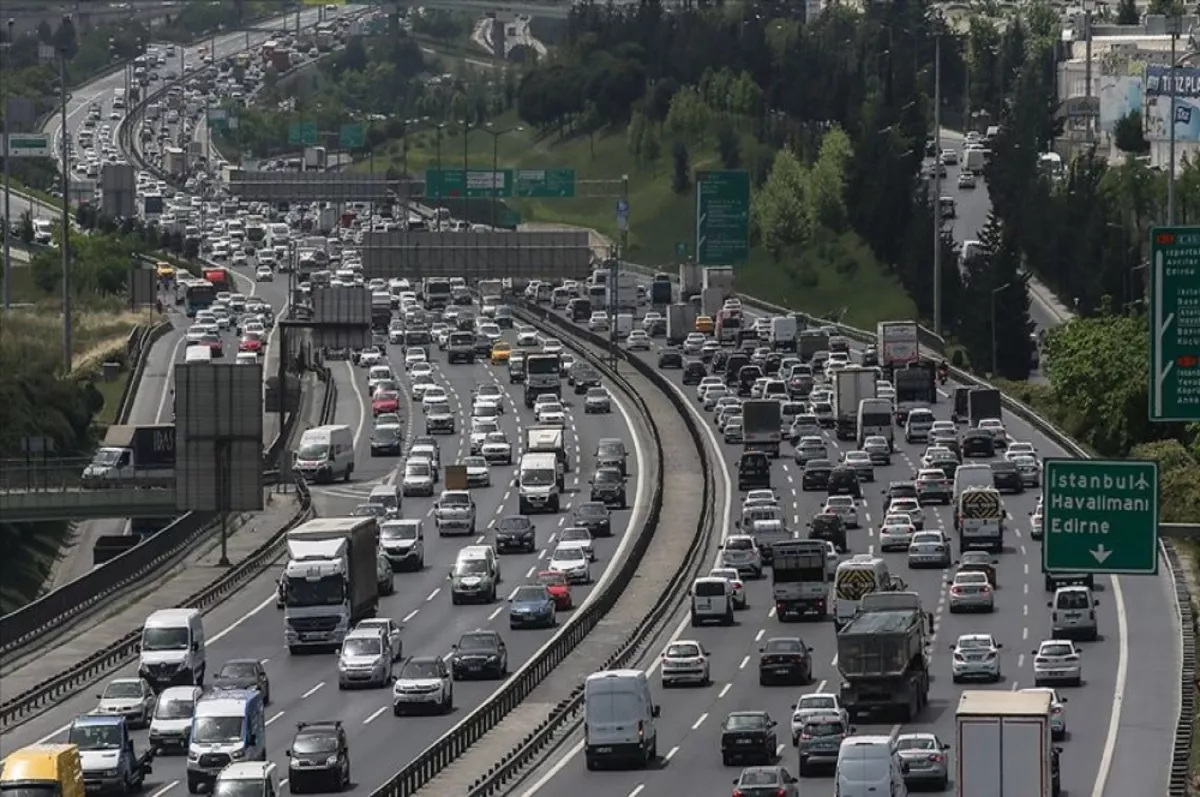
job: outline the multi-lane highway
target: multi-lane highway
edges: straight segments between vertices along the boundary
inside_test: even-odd
[[[592,797],[719,793],[740,770],[722,766],[719,746],[721,722],[730,711],[765,709],[780,723],[780,762],[797,774],[797,755],[787,740],[791,707],[801,693],[839,690],[834,632],[830,624],[781,624],[771,608],[769,579],[748,584],[750,603],[734,627],[689,628],[683,615],[677,633],[682,638],[700,640],[711,653],[712,686],[655,692],[662,709],[658,741],[661,762],[645,771],[586,771],[578,741],[529,778],[522,797]],[[1156,577],[1099,578],[1101,641],[1083,644],[1084,686],[1065,689],[1069,736],[1062,745],[1062,783],[1065,795],[1164,794],[1178,704],[1179,635],[1170,580],[1166,573]],[[1032,652],[1051,632],[1040,568],[1040,543],[1029,538],[1029,518],[1040,491],[1004,497],[1009,529],[1006,550],[999,558],[995,614],[951,614],[945,611],[949,571],[908,570],[905,553],[882,553],[892,571],[919,593],[936,622],[931,703],[912,725],[874,724],[870,717],[856,725],[859,733],[935,732],[950,744],[954,741],[954,712],[959,692],[974,685],[952,684],[949,647],[963,633],[991,633],[1003,644],[1003,681],[991,689],[1017,689],[1032,686]],[[799,635],[814,648],[815,684],[809,688],[760,687],[756,665],[760,640],[775,636]],[[853,553],[877,552],[876,528],[882,517],[882,490],[889,482],[912,479],[923,449],[899,438],[893,464],[876,469],[876,482],[865,490],[860,512],[864,528],[849,533]],[[773,468],[773,486],[786,502],[788,519],[797,529],[822,508],[825,494],[800,490],[800,470],[786,453]],[[1066,455],[1024,421],[1006,413],[1004,420],[1011,439],[1033,442],[1043,458]],[[953,537],[948,508],[926,507],[926,528],[941,528]],[[832,778],[816,777],[802,785],[803,794],[833,794]],[[696,400],[694,388],[681,386],[709,430],[715,428]],[[719,442],[714,436],[729,470],[741,450]],[[852,445],[828,437],[828,449],[834,457]],[[736,513],[739,499],[725,472],[725,487]],[[944,395],[934,411],[939,418],[950,418]],[[645,664],[652,672],[658,665],[652,650]],[[677,385],[679,372],[666,372]]]
[[[455,690],[455,711],[449,716],[394,718],[390,712],[390,690],[339,692],[334,655],[290,656],[283,644],[282,618],[274,607],[274,582],[277,570],[264,575],[206,617],[210,674],[226,659],[252,656],[264,661],[271,680],[272,702],[268,709],[270,758],[287,770],[285,755],[297,721],[342,719],[349,734],[356,792],[374,790],[499,686],[495,681],[459,682]],[[461,545],[488,541],[496,519],[517,512],[513,467],[492,467],[492,486],[472,490],[478,510],[478,536],[469,538],[440,538],[433,527],[431,498],[405,498],[403,516],[426,519],[426,566],[422,572],[395,574],[396,595],[382,599],[380,614],[403,623],[405,655],[448,653],[462,632],[490,626],[501,631],[509,647],[510,671],[515,671],[555,632],[551,630],[508,630],[507,604],[452,606],[446,577]],[[567,433],[573,460],[567,479],[568,503],[563,513],[534,516],[539,542],[537,553],[504,555],[502,592],[505,596],[544,567],[559,529],[569,525],[570,512],[586,498],[592,455],[600,437],[621,437],[638,458],[629,481],[630,510],[613,510],[614,537],[595,541],[598,560],[592,571],[596,581],[621,552],[631,520],[643,514],[649,489],[640,479],[642,453],[628,431],[627,408],[617,402],[611,415],[583,414],[581,402],[567,394]],[[399,457],[370,457],[371,412],[366,387],[366,370],[336,361],[331,368],[338,385],[337,421],[351,426],[356,444],[356,471],[351,483],[315,487],[315,502],[322,516],[347,515],[375,485],[395,482]],[[457,434],[440,438],[443,463],[450,465],[466,454],[473,387],[497,382],[504,392],[506,411],[500,422],[519,456],[522,430],[534,421],[521,399],[521,391],[508,383],[506,370],[486,364],[449,366],[437,355],[437,381],[445,387],[458,414]],[[0,738],[0,746],[7,750],[42,739],[62,739],[62,728],[72,717],[95,706],[91,689]],[[184,757],[162,757],[155,762],[153,781],[146,786],[151,795],[181,794],[186,786]],[[424,433],[419,406],[403,406],[408,436]],[[398,346],[389,349],[392,366],[402,372],[403,354]],[[585,600],[591,588],[575,587],[576,607]]]

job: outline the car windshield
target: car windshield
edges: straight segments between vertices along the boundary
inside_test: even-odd
[[[838,707],[836,699],[831,696],[825,695],[808,695],[800,699],[798,708],[809,710],[812,709],[823,709],[836,710]]]
[[[669,657],[686,658],[693,657],[697,657],[701,655],[701,651],[698,645],[694,643],[673,643],[667,648],[666,655]]]
[[[591,542],[591,536],[587,529],[575,528],[569,528],[562,531],[559,538],[561,542],[572,541],[582,541]]]
[[[494,637],[484,634],[469,634],[463,636],[458,643],[458,649],[461,651],[487,651],[496,650],[497,646]]]
[[[102,695],[103,699],[121,699],[140,698],[143,694],[139,683],[131,681],[117,681],[109,684],[105,689]]]
[[[159,719],[187,719],[191,717],[193,713],[195,705],[194,701],[190,699],[185,699],[175,698],[166,700],[160,699],[156,705],[155,712],[155,717]]]
[[[431,466],[427,463],[421,462],[406,464],[406,476],[415,476],[424,477],[429,475],[431,471]]]
[[[468,457],[463,459],[463,465],[468,468],[487,468],[487,463],[485,459],[481,457]]]
[[[239,716],[207,716],[203,717],[196,717],[193,722],[192,741],[207,744],[226,742],[236,742],[242,740],[243,717]]]
[[[520,478],[523,485],[534,487],[551,485],[555,483],[557,475],[554,469],[532,469],[522,470]]]
[[[597,503],[584,503],[577,508],[576,515],[580,517],[602,517],[607,516],[608,512],[604,505]]]
[[[763,716],[754,714],[733,714],[726,719],[725,726],[727,730],[739,731],[744,730],[760,730],[764,728],[766,723]]]
[[[753,549],[754,545],[752,539],[741,537],[735,537],[727,540],[724,546],[726,550],[735,550],[748,551]]]
[[[519,516],[511,516],[500,519],[497,528],[503,530],[523,530],[531,527],[532,523],[528,518]]]
[[[373,637],[352,637],[345,640],[342,650],[343,654],[353,656],[375,656],[382,652],[382,643],[381,638]]]
[[[448,506],[467,506],[471,503],[468,495],[461,493],[445,493],[441,499],[441,504]]]
[[[612,484],[621,482],[622,479],[619,471],[608,469],[601,469],[596,472],[594,479],[596,483]]]
[[[1071,655],[1075,652],[1069,644],[1047,644],[1042,646],[1039,655],[1048,656],[1066,656]]]
[[[448,402],[440,401],[433,401],[435,402],[430,402],[426,410],[428,415],[446,415],[451,413],[450,407]]]
[[[385,539],[416,539],[418,525],[415,523],[390,523],[384,525],[381,529],[381,537]]]
[[[293,742],[292,751],[301,754],[308,754],[331,753],[337,751],[337,738],[331,733],[324,733],[318,734],[309,733],[298,735]]]
[[[487,573],[487,564],[485,560],[481,559],[464,559],[457,562],[455,568],[456,575],[469,575]]]
[[[68,735],[68,742],[77,746],[82,750],[115,750],[120,749],[123,736],[121,727],[118,723],[114,722],[110,724],[81,724],[73,725]]]
[[[221,678],[245,678],[257,676],[257,668],[254,662],[232,662],[224,664],[217,676]]]
[[[189,633],[187,628],[168,628],[148,627],[143,630],[141,647],[143,651],[162,651],[187,650],[189,642]]]
[[[513,602],[538,602],[546,600],[546,594],[543,588],[536,586],[524,586],[517,589],[512,598]]]
[[[608,394],[603,388],[590,388],[585,396],[592,399],[607,398]]]
[[[411,660],[404,667],[400,675],[400,679],[434,679],[442,677],[440,671],[436,663],[432,661]]]
[[[971,572],[960,573],[955,576],[954,582],[957,584],[966,584],[970,585],[977,584],[987,584],[987,574]]]
[[[775,771],[767,769],[747,769],[742,772],[737,785],[744,787],[773,787],[778,785],[779,781],[777,773]]]
[[[1086,593],[1081,591],[1067,591],[1059,594],[1056,603],[1056,608],[1064,610],[1082,610],[1090,608],[1091,601]]]

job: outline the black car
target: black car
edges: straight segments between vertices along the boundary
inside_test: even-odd
[[[839,553],[844,553],[848,551],[846,536],[846,525],[840,516],[830,513],[817,513],[809,523],[809,539],[831,542]]]
[[[990,432],[978,430],[973,430],[964,434],[960,443],[961,455],[964,459],[972,457],[982,457],[989,458],[995,456],[995,440]]]
[[[738,461],[738,491],[747,491],[753,489],[772,489],[770,460],[764,452],[758,451],[747,451],[742,454]]]
[[[736,392],[739,397],[746,397],[750,396],[753,386],[763,375],[762,368],[756,365],[745,365],[738,371],[737,378]]]
[[[485,335],[477,334],[475,335],[474,349],[477,356],[482,357],[490,357],[493,346],[493,341],[491,337]]]
[[[895,498],[908,498],[919,499],[918,489],[915,482],[907,481],[902,482],[894,482],[890,483],[887,489],[883,491],[883,497],[882,508],[885,512]]]
[[[613,467],[602,467],[597,469],[591,481],[590,500],[602,502],[606,506],[611,506],[621,509],[627,508],[627,502],[625,481],[619,468]]]
[[[705,365],[702,361],[690,360],[683,365],[682,382],[685,385],[698,385],[704,377],[708,375]]]
[[[370,440],[371,456],[388,455],[401,455],[403,446],[403,435],[400,427],[392,426],[384,426],[373,429]]]
[[[777,748],[776,722],[764,711],[731,712],[722,723],[720,744],[724,766],[732,766],[740,760],[759,761],[764,764],[769,764],[774,761]]]
[[[990,463],[995,488],[1002,493],[1022,494],[1025,490],[1024,483],[1015,463],[1005,460],[998,460]]]
[[[598,387],[602,385],[602,380],[600,374],[588,364],[577,364],[573,372],[573,379],[574,393],[577,395],[584,395],[591,387]]]
[[[857,471],[850,467],[838,466],[831,470],[826,488],[828,495],[850,495],[857,499],[862,499],[861,480]]]
[[[510,355],[508,366],[509,380],[511,384],[524,383],[526,379],[526,366],[523,359],[512,359]]]
[[[519,551],[535,552],[536,548],[536,532],[534,524],[528,516],[522,515],[510,515],[500,519],[494,530],[495,540],[495,546],[498,552]]]
[[[297,732],[286,754],[289,759],[288,789],[294,793],[305,793],[315,791],[341,791],[349,788],[351,783],[351,769],[347,737],[340,721],[297,723]]]
[[[217,672],[213,680],[212,688],[219,690],[246,689],[257,689],[263,697],[263,705],[270,704],[270,683],[264,667],[258,659],[250,658],[228,660]]]
[[[501,679],[508,675],[508,657],[506,645],[498,632],[486,630],[478,630],[463,634],[453,648],[450,663],[451,674],[454,680],[463,680],[467,678],[488,678]]]
[[[812,681],[812,649],[799,638],[783,637],[768,639],[759,649],[760,654],[758,664],[760,685],[764,686],[779,683],[798,685],[809,685]]]
[[[602,502],[590,501],[579,504],[574,511],[571,525],[588,529],[593,536],[603,536],[608,537],[612,536],[611,518],[609,508]]]
[[[818,491],[827,489],[833,468],[832,463],[827,459],[813,459],[806,463],[802,474],[801,487],[802,491]]]
[[[679,349],[662,349],[658,356],[657,364],[660,369],[680,369],[684,367],[684,361],[682,353]]]

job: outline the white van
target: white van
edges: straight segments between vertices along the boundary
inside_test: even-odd
[[[519,514],[528,514],[536,512],[558,512],[560,508],[559,477],[559,463],[554,453],[526,453],[521,457],[517,481]]]
[[[212,797],[243,797],[249,793],[258,797],[278,797],[281,793],[281,787],[277,775],[277,766],[271,762],[245,761],[228,764],[218,775],[212,790]]]
[[[499,582],[501,581],[500,564],[493,548],[489,545],[471,545],[463,547],[458,553],[455,565],[450,572],[452,605],[457,605],[466,601],[477,601],[482,600],[487,603],[495,602]]]
[[[733,596],[733,588],[731,582],[723,577],[701,577],[694,581],[690,592],[691,602],[691,626],[696,627],[707,621],[717,621],[724,625],[732,625],[734,621]]]
[[[167,687],[178,685],[203,686],[206,666],[205,634],[201,614],[198,609],[165,609],[156,611],[147,618],[142,630],[139,658],[139,673],[157,692]]]
[[[634,327],[634,319],[632,314],[624,313],[619,313],[616,317],[616,332],[618,340],[626,340]]]
[[[307,430],[303,434],[294,456],[293,470],[299,472],[308,480],[314,482],[334,482],[339,476],[348,482],[353,472],[355,454],[353,436],[348,425],[326,425]]]
[[[266,728],[262,693],[255,689],[211,692],[196,704],[188,750],[187,771],[187,789],[190,794],[197,794],[204,785],[212,786],[225,766],[232,760],[243,761],[266,761]]]
[[[196,704],[203,694],[203,688],[198,686],[177,686],[167,688],[158,696],[149,730],[149,746],[157,754],[167,750],[176,750],[186,752],[189,742],[192,720]]]
[[[209,346],[201,345],[193,345],[185,348],[185,364],[212,364],[212,351]]]
[[[842,741],[837,759],[835,793],[841,797],[907,797],[908,793],[903,775],[903,765],[891,737],[884,735],[848,736]]]
[[[954,486],[954,505],[958,505],[958,500],[963,490],[969,487],[994,488],[995,484],[992,470],[990,466],[985,464],[960,465],[955,471]]]
[[[639,767],[645,767],[657,757],[657,744],[656,721],[660,714],[660,707],[653,702],[648,678],[642,670],[625,669],[598,672],[589,676],[585,683],[584,707],[585,711],[585,757],[587,770],[595,770],[604,762],[630,762]]]

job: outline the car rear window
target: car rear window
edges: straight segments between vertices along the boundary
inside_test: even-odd
[[[695,584],[694,591],[695,595],[701,597],[718,597],[724,595],[727,587],[726,582],[699,582]]]

